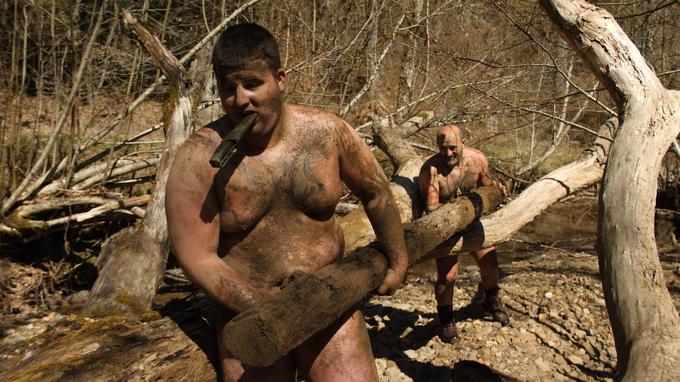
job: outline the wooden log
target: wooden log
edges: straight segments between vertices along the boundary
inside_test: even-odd
[[[139,321],[117,315],[95,320],[86,318],[64,319],[50,326],[48,330],[15,348],[21,355],[3,359],[0,371],[0,381],[39,381],[43,382],[64,381],[216,381],[216,374],[208,354],[214,355],[214,330],[197,315],[184,313],[185,319],[174,321],[169,318]],[[11,349],[1,349],[4,354],[15,354]]]
[[[247,310],[236,316],[224,329],[224,342],[227,349],[244,363],[255,366],[269,366],[303,342],[313,334],[329,325],[342,314],[381,284],[388,267],[388,262],[382,253],[371,245],[356,250],[342,259],[323,268],[316,272],[299,276],[286,285],[281,292],[260,305]],[[483,187],[449,204],[445,205],[406,228],[405,235],[410,264],[432,250],[440,243],[498,205],[502,198],[501,191],[495,187]]]
[[[14,239],[31,240],[56,230],[62,229],[67,226],[75,228],[97,218],[101,218],[112,213],[131,213],[128,209],[147,204],[150,199],[150,195],[145,195],[128,198],[122,198],[109,195],[98,196],[90,195],[76,195],[71,197],[36,200],[29,204],[23,204],[18,207],[6,218],[0,224],[0,242],[6,242]],[[37,215],[52,211],[57,211],[84,206],[89,206],[89,211],[74,213],[46,220],[33,219]]]

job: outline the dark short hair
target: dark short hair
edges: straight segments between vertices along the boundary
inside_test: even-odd
[[[263,27],[254,23],[243,23],[231,27],[227,29],[221,34],[213,48],[213,54],[212,58],[213,68],[218,80],[221,74],[235,71],[243,69],[248,62],[259,59],[264,60],[274,74],[281,67],[279,50],[277,41],[271,33]]]

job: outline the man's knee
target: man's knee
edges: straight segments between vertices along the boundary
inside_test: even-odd
[[[496,248],[497,247],[493,246],[491,247],[483,248],[472,252],[471,254],[476,258],[479,259],[484,259],[496,255]]]
[[[336,380],[340,379],[345,380],[378,381],[377,371],[371,348],[370,341],[363,316],[360,311],[356,310],[345,319],[341,319],[330,327],[318,333],[309,339],[295,351],[295,356],[301,371],[309,380],[316,381]]]
[[[436,286],[447,287],[448,287],[454,284],[455,280],[459,277],[459,272],[458,267],[453,267],[449,272],[444,275],[439,275],[435,283]]]

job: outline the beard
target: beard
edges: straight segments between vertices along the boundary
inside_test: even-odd
[[[450,168],[454,168],[460,162],[460,158],[457,156],[450,156],[452,157],[445,158],[445,162],[448,167]]]

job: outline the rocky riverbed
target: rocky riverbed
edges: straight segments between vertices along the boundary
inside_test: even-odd
[[[511,316],[511,324],[505,327],[489,319],[480,307],[478,293],[479,273],[475,266],[466,266],[456,286],[455,297],[455,314],[461,338],[457,344],[443,343],[436,335],[438,322],[432,292],[433,275],[411,275],[408,284],[391,297],[372,297],[363,307],[372,339],[381,378],[385,381],[449,381],[452,367],[458,362],[465,360],[475,361],[521,380],[537,381],[554,380],[575,380],[590,381],[611,380],[615,361],[615,350],[598,275],[597,260],[593,254],[547,250],[528,259],[503,265],[502,298]]]
[[[606,310],[595,251],[597,207],[595,197],[568,199],[555,205],[519,232],[512,241],[498,247],[501,266],[501,297],[511,317],[510,325],[503,327],[486,316],[480,305],[480,297],[478,293],[479,271],[468,256],[461,256],[461,275],[456,283],[454,304],[460,339],[456,344],[443,343],[436,335],[438,322],[433,294],[434,264],[426,264],[414,267],[405,286],[390,297],[373,297],[363,305],[381,379],[385,381],[450,381],[452,367],[462,361],[474,361],[520,380],[533,381],[612,381],[616,360],[616,353]],[[676,309],[680,308],[680,255],[670,221],[657,218],[657,241],[665,279],[675,302]]]

